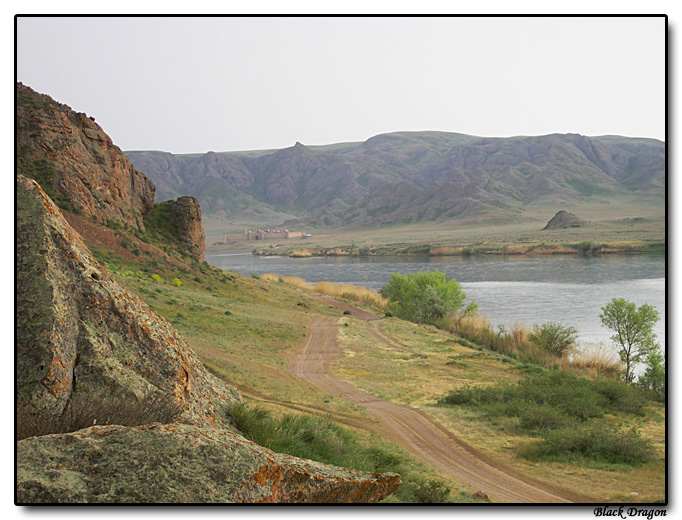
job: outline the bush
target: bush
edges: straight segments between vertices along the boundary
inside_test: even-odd
[[[153,275],[152,273],[152,278],[155,282],[160,283],[164,283],[164,279],[159,275],[155,273]]]
[[[456,279],[447,280],[445,274],[438,271],[426,271],[404,275],[393,273],[388,284],[384,285],[380,291],[381,295],[389,300],[388,309],[393,315],[413,322],[433,324],[447,316],[453,315],[461,309],[466,297]],[[471,302],[464,311],[464,315],[473,314],[477,308],[476,302]]]
[[[467,405],[479,408],[489,416],[519,417],[521,429],[528,431],[562,427],[568,422],[583,422],[589,419],[603,416],[605,412],[619,411],[643,416],[646,401],[638,389],[630,387],[619,381],[604,381],[594,382],[559,371],[552,371],[528,376],[517,383],[507,383],[483,387],[465,386],[440,399],[438,404],[453,405]]]
[[[182,285],[182,282],[177,278],[173,278],[173,280],[171,282],[173,285],[178,287]]]
[[[532,332],[528,336],[529,339],[544,350],[557,356],[561,356],[570,351],[574,344],[577,336],[577,329],[570,326],[565,326],[555,322],[550,322],[540,325],[535,325]]]
[[[636,466],[654,460],[656,456],[655,451],[651,442],[641,437],[636,429],[620,430],[615,427],[603,424],[591,424],[587,426],[577,426],[545,432],[543,440],[526,447],[521,451],[521,455],[528,459],[563,460],[579,461],[581,459]]]

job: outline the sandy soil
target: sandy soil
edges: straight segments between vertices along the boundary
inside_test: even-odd
[[[305,342],[292,352],[289,371],[335,397],[347,399],[366,408],[374,418],[384,426],[383,434],[432,466],[444,472],[463,485],[471,487],[472,492],[483,491],[495,502],[518,503],[566,503],[573,502],[586,503],[594,500],[542,481],[532,479],[496,462],[455,436],[432,418],[418,409],[382,400],[353,386],[330,373],[330,365],[343,354],[336,342],[338,319],[331,317],[317,317],[312,320],[310,333]],[[379,320],[377,316],[334,301],[329,297],[329,302],[361,319]],[[381,329],[382,340],[400,344]]]

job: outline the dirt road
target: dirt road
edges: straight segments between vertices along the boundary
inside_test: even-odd
[[[289,368],[291,372],[333,396],[346,399],[365,407],[384,428],[383,434],[432,466],[441,470],[460,483],[470,486],[473,492],[480,490],[487,494],[494,502],[529,503],[590,502],[589,498],[525,476],[494,462],[455,436],[441,425],[420,410],[382,400],[353,386],[330,373],[330,364],[343,354],[336,341],[338,319],[331,317],[316,317],[311,323],[311,331],[305,342],[292,352],[292,360]],[[364,315],[362,319],[372,319]]]

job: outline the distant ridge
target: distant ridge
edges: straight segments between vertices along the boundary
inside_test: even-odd
[[[640,203],[662,202],[665,196],[665,143],[652,139],[613,136],[591,137],[575,134],[489,138],[446,132],[396,132],[375,136],[361,143],[342,143],[323,146],[307,146],[301,143],[281,150],[195,154],[190,156],[148,151],[125,152],[136,167],[156,183],[159,201],[188,193],[198,198],[206,215],[221,219],[246,221],[255,213],[269,216],[272,225],[352,226],[357,227],[396,223],[456,221],[492,213],[500,218],[517,219],[527,206],[544,204],[579,203],[611,196],[628,196]]]

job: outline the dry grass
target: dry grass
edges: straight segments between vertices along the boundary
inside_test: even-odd
[[[579,346],[574,346],[566,355],[558,356],[544,350],[532,342],[528,336],[528,330],[526,326],[516,323],[509,328],[499,328],[496,332],[484,315],[477,315],[470,317],[464,317],[458,322],[453,322],[442,328],[484,346],[496,352],[522,360],[531,362],[547,368],[559,367],[563,370],[594,378],[599,377],[617,378],[624,370],[623,365],[619,358],[617,351],[602,342],[598,343],[589,343]]]
[[[350,299],[370,306],[378,310],[386,312],[388,300],[384,298],[375,291],[362,286],[358,286],[351,284],[335,284],[331,282],[325,281],[314,283],[310,283],[302,278],[293,276],[279,276],[271,273],[267,273],[261,276],[261,280],[271,282],[281,282],[299,288],[334,297]]]
[[[461,254],[462,248],[442,247],[435,247],[430,250],[429,253],[430,256],[453,256]]]
[[[574,350],[569,357],[568,362],[571,369],[587,372],[591,372],[597,375],[612,377],[616,377],[624,371],[624,366],[616,350],[602,342],[595,343],[589,342]]]
[[[305,249],[301,250],[295,250],[290,253],[291,258],[303,258],[312,257],[313,255],[313,251],[309,249]]]

